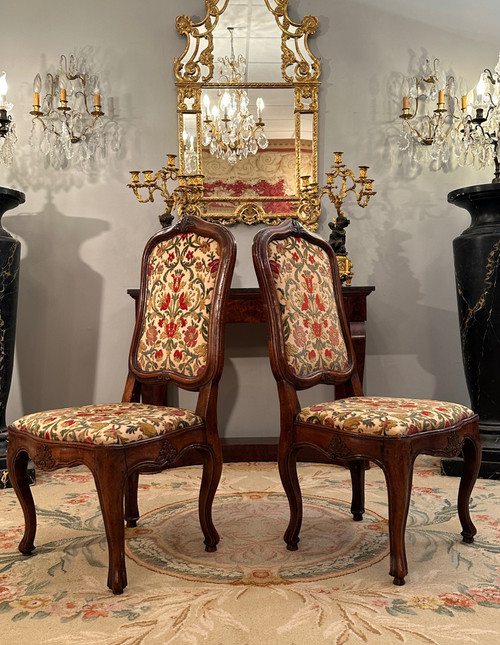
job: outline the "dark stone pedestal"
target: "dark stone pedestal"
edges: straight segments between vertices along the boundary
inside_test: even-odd
[[[25,195],[21,192],[0,186],[0,489],[9,486],[6,464],[7,434],[6,423],[6,406],[11,383],[13,365],[18,293],[20,253],[20,243],[11,236],[3,227],[1,223],[1,218],[6,211],[16,207],[25,202]]]
[[[500,479],[500,184],[487,184],[462,188],[449,193],[447,201],[469,211],[472,225],[453,241],[459,320],[464,368],[472,409],[479,414],[479,425],[482,443],[482,462],[480,477]],[[447,474],[459,474],[461,464],[459,460],[444,460],[443,471]]]

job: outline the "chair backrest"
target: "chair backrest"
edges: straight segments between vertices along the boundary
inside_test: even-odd
[[[233,235],[223,226],[207,222],[193,216],[185,216],[174,226],[161,230],[149,240],[143,253],[140,290],[135,329],[129,356],[129,369],[134,378],[143,383],[158,385],[170,382],[187,389],[198,390],[208,382],[217,382],[221,375],[224,357],[224,308],[229,292],[236,256],[236,246]]]
[[[253,246],[253,260],[266,310],[271,366],[276,379],[286,381],[299,390],[321,383],[345,383],[356,377],[354,352],[344,311],[341,286],[336,259],[331,246],[293,220],[276,226],[263,229],[255,236]],[[359,382],[355,389],[361,394]]]

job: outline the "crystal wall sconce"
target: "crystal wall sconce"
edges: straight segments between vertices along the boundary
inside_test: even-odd
[[[13,104],[7,101],[7,96],[8,86],[6,78],[6,73],[2,72],[0,76],[0,162],[9,165],[13,162],[14,146],[17,140],[15,125],[9,112],[12,110]]]
[[[106,155],[109,148],[116,153],[120,144],[117,123],[105,117],[102,109],[99,76],[91,72],[85,58],[71,55],[68,61],[64,54],[60,59],[59,67],[56,74],[47,73],[43,82],[40,73],[36,75],[33,84],[33,108],[30,113],[33,117],[30,144],[47,156],[50,165],[57,169],[63,168],[72,164],[84,168],[97,157]]]

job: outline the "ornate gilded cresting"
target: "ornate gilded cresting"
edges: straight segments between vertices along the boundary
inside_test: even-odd
[[[180,219],[185,215],[200,215],[200,210],[198,204],[203,194],[203,177],[199,175],[186,176],[180,174],[176,164],[176,155],[167,154],[167,164],[154,174],[152,170],[138,171],[130,171],[131,181],[128,185],[132,190],[140,203],[154,202],[154,194],[158,190],[166,205],[165,211],[158,216],[163,227],[169,226],[173,220],[172,210],[176,209]],[[170,192],[167,186],[170,180],[178,182],[178,186]],[[139,175],[143,174],[142,181]]]
[[[197,23],[184,14],[176,18],[177,32],[186,38],[185,51],[173,62],[178,96],[179,173],[186,176],[204,176],[206,190],[199,203],[200,215],[206,219],[226,224],[241,222],[248,224],[261,223],[274,223],[299,216],[301,222],[315,231],[320,213],[319,208],[302,207],[301,182],[300,178],[307,172],[314,184],[317,180],[318,124],[318,91],[320,84],[320,60],[311,53],[308,40],[318,29],[318,18],[306,15],[299,23],[288,17],[288,0],[261,0],[269,14],[269,28],[276,27],[277,50],[281,51],[280,81],[263,79],[237,82],[217,79],[214,47],[229,28],[223,22],[231,19],[231,0],[205,0],[206,16]],[[226,177],[220,175],[226,171],[219,166],[217,175],[209,173],[211,161],[203,143],[203,95],[238,86],[251,91],[265,91],[272,100],[278,90],[289,89],[291,133],[288,146],[294,162],[285,159],[284,145],[269,146],[269,150],[259,150],[251,160],[244,158],[235,165],[245,169],[246,176],[238,169],[231,174],[229,163]],[[276,158],[292,169],[278,187],[275,175],[268,179],[261,166],[273,167]],[[242,28],[248,38],[259,28],[264,31],[262,23],[255,23],[252,30]],[[243,186],[236,196],[224,187],[224,180],[233,187]],[[193,163],[193,149],[198,163]],[[217,192],[212,191],[213,186],[219,187]],[[253,162],[256,168],[251,176]]]
[[[330,172],[326,172],[327,182],[325,186],[320,187],[307,176],[302,176],[302,193],[301,202],[298,212],[299,221],[307,220],[311,213],[319,212],[322,196],[327,195],[337,212],[337,216],[329,225],[332,231],[329,240],[337,256],[341,280],[350,286],[353,275],[353,264],[348,258],[345,243],[346,234],[345,230],[351,221],[346,218],[342,209],[343,203],[349,192],[354,195],[358,206],[365,208],[370,200],[376,193],[373,189],[374,180],[367,177],[368,166],[359,166],[359,178],[355,177],[353,171],[346,167],[342,160],[343,152],[336,151]]]

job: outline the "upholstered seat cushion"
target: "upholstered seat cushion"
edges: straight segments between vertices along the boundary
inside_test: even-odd
[[[46,439],[97,444],[122,444],[139,441],[202,423],[202,419],[190,410],[137,403],[115,403],[117,404],[92,405],[45,411],[24,416],[11,424],[12,428]]]
[[[468,408],[459,404],[440,401],[399,398],[371,397],[350,397],[303,408],[297,416],[297,421],[326,425],[338,430],[364,434],[391,436],[405,436],[428,431],[444,429],[472,416],[474,412]]]

